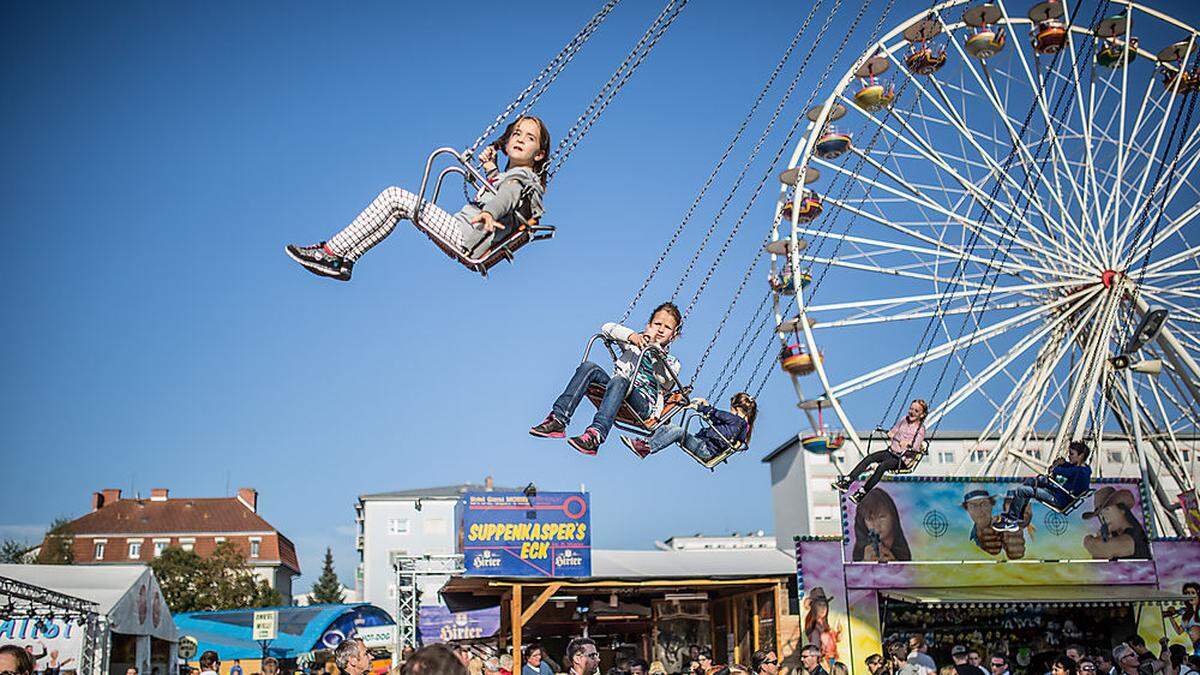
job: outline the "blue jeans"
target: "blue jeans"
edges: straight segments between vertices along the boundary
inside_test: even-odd
[[[588,361],[579,365],[564,391],[556,400],[552,408],[554,415],[567,424],[579,404],[583,399],[590,384],[597,383],[606,386],[606,391],[590,426],[598,431],[602,440],[606,438],[613,425],[617,413],[622,403],[627,400],[636,412],[643,417],[648,416],[650,408],[649,402],[637,391],[631,391],[631,384],[629,379],[620,376],[610,377],[602,367],[592,362]]]
[[[1027,481],[1013,490],[1013,498],[1005,515],[1012,520],[1021,521],[1028,503],[1031,498],[1041,502],[1054,505],[1058,507],[1064,506],[1060,499],[1061,492],[1053,491],[1043,486],[1046,479],[1041,475]]]
[[[684,430],[681,426],[673,424],[661,424],[647,441],[653,454],[675,443],[681,442],[687,451],[705,461],[711,460],[717,454],[703,438]]]

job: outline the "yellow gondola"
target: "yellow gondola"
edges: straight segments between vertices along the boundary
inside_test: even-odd
[[[979,59],[987,59],[993,57],[1002,50],[1006,43],[1006,33],[1003,28],[994,30],[989,27],[985,27],[968,38],[965,45],[966,50],[970,56]]]
[[[810,354],[804,351],[803,347],[798,344],[789,344],[782,349],[780,356],[780,364],[783,370],[788,373],[793,375],[802,376],[810,374],[814,372],[816,368],[814,360]]]
[[[1061,21],[1055,20],[1049,20],[1038,23],[1031,33],[1031,46],[1037,53],[1051,55],[1060,51],[1067,41],[1067,29]]]
[[[937,51],[927,46],[919,48],[915,47],[906,55],[905,60],[906,67],[912,72],[919,75],[932,75],[944,66],[947,58],[945,47]]]
[[[872,79],[859,90],[854,96],[855,103],[864,111],[869,113],[883,110],[891,106],[896,96],[894,85],[890,84],[885,85],[877,83]]]
[[[800,201],[799,208],[796,217],[797,221],[801,223],[807,223],[811,222],[821,215],[823,211],[823,202],[817,197],[811,193],[806,192]],[[781,217],[784,222],[790,222],[793,214],[793,202],[789,201],[784,204],[781,210]]]

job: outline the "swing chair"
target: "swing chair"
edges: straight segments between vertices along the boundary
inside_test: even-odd
[[[891,106],[897,94],[893,83],[882,84],[878,82],[877,77],[888,70],[890,63],[882,54],[874,54],[856,70],[855,74],[860,80],[861,88],[854,96],[855,103],[865,112],[870,113],[881,111]]]
[[[969,9],[964,12],[963,19],[964,23],[973,28],[975,32],[965,41],[965,48],[968,54],[974,58],[985,60],[993,57],[1001,51],[1006,44],[1006,31],[1002,28],[997,28],[996,23],[1002,18],[1002,10],[996,5],[987,3]]]
[[[798,343],[789,343],[782,348],[779,358],[781,368],[790,375],[805,376],[813,373],[816,369],[816,365],[812,355],[805,351],[802,345]],[[823,364],[823,356],[820,357]]]
[[[941,47],[936,51],[927,43],[942,32],[942,25],[932,17],[928,17],[915,23],[904,31],[903,35],[910,44],[909,52],[905,57],[905,65],[912,72],[918,75],[926,76],[934,74],[944,66],[947,58],[945,47]]]
[[[832,432],[823,423],[823,407],[819,402],[817,406],[818,418],[818,434],[800,438],[800,443],[805,450],[812,453],[828,455],[842,448],[846,439],[842,431]]]
[[[804,189],[796,215],[796,220],[800,223],[810,223],[820,216],[823,211],[823,201],[813,193]],[[785,222],[791,221],[793,215],[794,205],[792,201],[788,201],[781,207],[781,219]]]
[[[1060,51],[1067,41],[1067,29],[1061,18],[1065,12],[1059,0],[1045,0],[1034,5],[1030,10],[1028,15],[1034,26],[1030,33],[1031,39],[1031,45],[1035,52],[1039,54],[1052,55]]]
[[[905,452],[901,459],[901,464],[897,469],[888,473],[895,475],[905,475],[913,473],[928,453],[930,444],[930,440],[924,439],[919,448],[911,448]],[[871,445],[878,438],[885,443],[890,443],[887,435],[889,430],[882,427],[876,427],[868,439],[867,447],[865,454],[871,454]]]
[[[829,125],[824,133],[818,139],[814,147],[814,154],[821,159],[832,160],[839,158],[850,150],[852,146],[852,134],[839,131],[835,126]]]
[[[1066,501],[1061,507],[1055,503],[1041,502],[1050,510],[1065,516],[1069,515],[1073,512],[1094,494],[1095,490],[1090,488],[1076,496],[1072,497],[1070,493],[1051,477],[1048,475],[1045,476],[1050,480],[1042,486],[1049,490],[1053,493],[1061,495]]]
[[[555,227],[541,223],[541,213],[534,213],[531,208],[533,188],[524,188],[514,213],[517,224],[501,239],[480,251],[482,244],[466,251],[421,216],[426,203],[437,203],[445,179],[453,174],[462,178],[465,197],[473,187],[479,196],[495,194],[500,185],[492,185],[474,163],[477,152],[491,135],[515,114],[519,117],[529,112],[566,66],[606,19],[619,0],[607,0],[599,10],[476,140],[472,146],[461,152],[451,147],[438,147],[428,156],[411,220],[416,228],[428,237],[449,256],[471,271],[486,276],[489,270],[503,260],[514,262],[516,252],[529,244],[554,238]],[[688,0],[668,0],[665,7],[554,150],[544,178],[547,182],[564,163],[576,146],[678,16]],[[440,159],[448,163],[434,176],[434,168]],[[426,196],[432,183],[432,196]]]
[[[796,287],[795,280],[791,273],[790,267],[785,267],[780,273],[769,275],[768,282],[772,291],[785,296],[793,296],[796,292]],[[812,276],[807,272],[800,272],[800,288],[802,289],[808,286],[812,280]]]
[[[690,426],[695,419],[700,418],[702,424],[715,434],[723,445],[725,449],[710,459],[706,460],[694,454],[680,441],[677,445],[698,463],[711,471],[715,471],[716,466],[727,461],[733,455],[746,449],[745,444],[740,441],[733,441],[726,437],[713,423],[711,419],[697,410],[693,410],[691,414],[685,413],[683,428],[685,435],[690,433]]]
[[[691,386],[684,386],[669,367],[665,371],[671,374],[673,385],[671,391],[664,395],[664,406],[657,416],[643,417],[629,404],[627,400],[623,401],[617,413],[614,426],[621,430],[642,436],[649,436],[663,423],[668,421],[689,405]],[[618,348],[624,349],[620,343],[602,334],[596,334],[588,342],[581,363],[588,361],[591,349],[597,340],[602,341],[612,358],[614,365],[619,360]],[[644,361],[648,360],[652,363],[662,363],[666,355],[659,348],[652,346],[643,349],[633,371],[635,373],[639,372]],[[606,392],[606,386],[598,383],[593,383],[587,389],[586,396],[594,406],[599,407]]]

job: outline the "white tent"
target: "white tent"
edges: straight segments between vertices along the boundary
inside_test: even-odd
[[[0,576],[97,603],[96,610],[100,616],[95,673],[83,673],[79,675],[124,674],[128,667],[135,666],[142,675],[151,675],[156,667],[160,675],[167,675],[175,670],[177,633],[176,627],[153,572],[145,565],[0,565]],[[44,660],[39,660],[38,669],[73,670],[79,662],[82,645],[82,630],[65,619],[48,617],[39,622],[27,618],[5,617],[0,612],[0,643],[13,642],[34,647],[35,654],[45,652]]]

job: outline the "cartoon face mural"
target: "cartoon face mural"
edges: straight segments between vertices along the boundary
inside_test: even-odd
[[[852,559],[856,561],[873,562],[904,561],[912,560],[912,558],[896,504],[888,493],[879,488],[874,488],[864,496],[857,506],[854,523],[854,545]]]
[[[1084,547],[1097,559],[1148,558],[1150,553],[1148,538],[1140,519],[1132,512],[1137,500],[1133,492],[1127,489],[1104,486],[1097,490],[1093,497],[1093,508],[1082,515],[1086,519],[1097,519],[1098,533],[1084,537]]]

